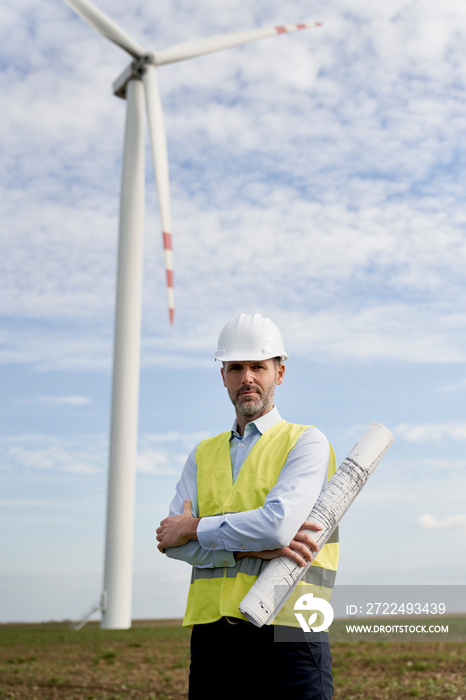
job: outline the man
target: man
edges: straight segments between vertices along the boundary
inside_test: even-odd
[[[167,516],[157,530],[158,549],[168,556],[191,563],[193,570],[184,625],[192,626],[189,695],[190,700],[206,700],[210,698],[261,697],[307,700],[329,700],[333,694],[330,652],[326,633],[315,634],[316,641],[310,641],[302,634],[299,641],[273,641],[278,624],[260,628],[246,621],[238,609],[239,604],[270,559],[285,555],[303,567],[312,560],[319,547],[311,531],[321,529],[318,525],[305,520],[324,485],[335,469],[334,455],[325,436],[313,426],[294,425],[282,420],[273,402],[275,389],[284,379],[286,354],[279,329],[268,317],[242,314],[228,322],[220,334],[215,359],[222,362],[221,376],[237,414],[232,430],[201,442],[189,455]],[[337,569],[338,543],[323,546],[316,563],[306,573],[308,589],[328,598]]]

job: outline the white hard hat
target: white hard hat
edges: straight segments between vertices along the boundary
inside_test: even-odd
[[[289,358],[284,348],[282,336],[278,328],[270,319],[256,313],[252,315],[241,314],[228,322],[221,331],[218,340],[217,351],[215,355],[215,360],[224,361],[246,361],[263,360],[278,357],[283,361]]]

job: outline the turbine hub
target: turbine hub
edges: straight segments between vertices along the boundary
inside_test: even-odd
[[[150,64],[156,66],[158,65],[157,54],[154,52],[147,52],[142,58],[140,62],[140,63],[144,65]]]

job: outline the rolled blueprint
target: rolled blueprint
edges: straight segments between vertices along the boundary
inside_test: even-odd
[[[344,515],[359,493],[394,440],[392,433],[380,423],[373,421],[323,489],[307,519],[319,523],[323,530],[312,532],[321,550],[331,536]],[[239,605],[240,612],[251,622],[259,627],[270,623],[277,614],[312,563],[303,567],[295,563],[289,557],[280,557],[270,561]],[[276,590],[283,591],[281,600],[275,601]]]

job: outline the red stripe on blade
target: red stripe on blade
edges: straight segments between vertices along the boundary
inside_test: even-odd
[[[282,33],[286,33],[287,31],[286,27],[282,26],[277,26],[279,27],[275,27],[276,30],[278,34]]]
[[[167,284],[168,287],[174,287],[174,277],[173,270],[166,270],[166,274]]]
[[[169,233],[163,232],[163,241],[164,249],[168,250],[172,250],[172,237],[171,233]]]

